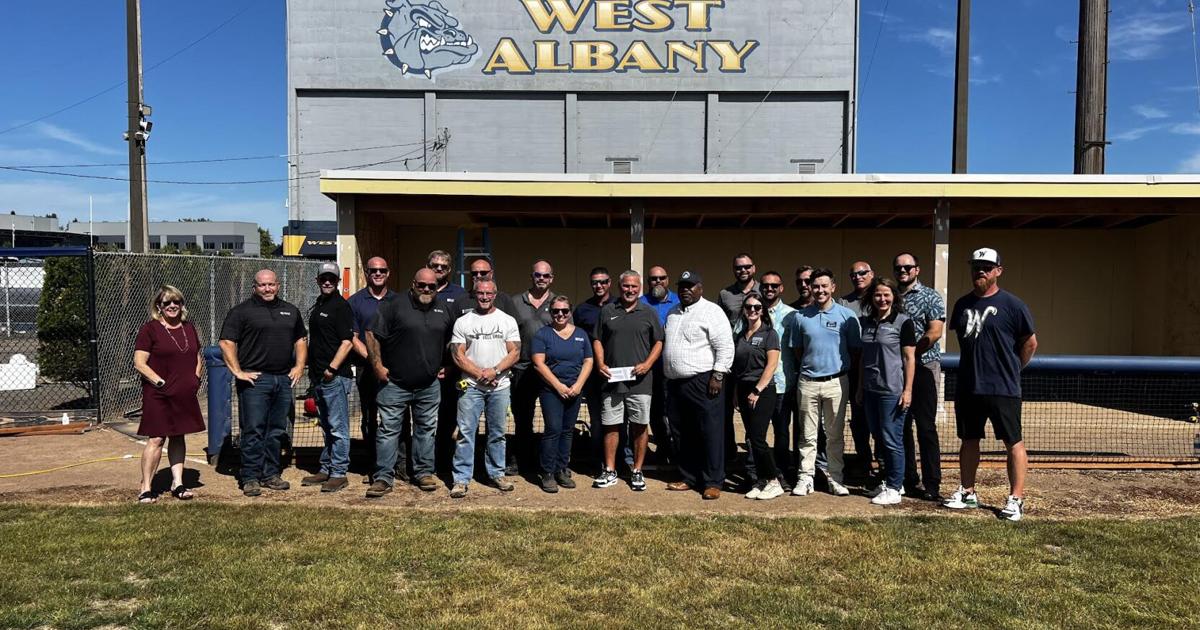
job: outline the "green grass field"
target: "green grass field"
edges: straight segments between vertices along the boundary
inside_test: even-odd
[[[320,509],[279,506],[238,507],[200,504],[89,508],[0,505],[0,628],[88,628],[109,624],[133,628],[603,627],[607,628],[728,627],[1200,627],[1200,519],[1002,523],[990,518],[891,518],[829,521],[715,517],[618,517],[499,511],[449,513]]]

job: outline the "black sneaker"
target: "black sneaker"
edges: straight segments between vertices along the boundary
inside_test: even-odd
[[[571,472],[568,470],[561,470],[555,474],[555,480],[558,486],[568,489],[572,489],[576,488],[576,483],[573,481]]]
[[[256,497],[261,495],[262,493],[261,487],[259,481],[254,479],[250,479],[243,482],[242,490],[244,495],[248,497]]]
[[[643,491],[646,489],[646,485],[643,474],[641,470],[634,470],[631,472],[630,483],[631,489],[635,491]]]
[[[282,480],[280,476],[275,475],[264,480],[262,480],[261,485],[266,488],[278,491],[287,491],[290,487],[290,483],[284,480]]]
[[[543,491],[549,493],[558,493],[558,485],[553,474],[549,473],[542,473],[540,476],[540,486]]]

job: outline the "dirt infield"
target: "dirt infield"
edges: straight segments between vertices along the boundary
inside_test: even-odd
[[[405,484],[383,499],[365,499],[361,475],[352,475],[349,490],[323,495],[314,488],[299,487],[299,479],[307,473],[293,466],[285,471],[284,478],[292,482],[293,489],[252,499],[241,496],[234,478],[209,466],[202,456],[188,458],[186,482],[195,489],[197,500],[236,504],[300,504],[365,509],[394,509],[407,508],[441,510],[489,508],[580,511],[609,514],[739,514],[772,517],[867,517],[898,514],[913,514],[989,518],[994,514],[986,509],[963,515],[926,502],[906,499],[898,508],[873,507],[863,496],[837,498],[823,493],[803,498],[787,496],[769,502],[745,500],[741,495],[726,491],[719,501],[702,501],[696,493],[668,493],[663,486],[675,477],[648,473],[648,491],[635,493],[623,484],[604,490],[591,489],[589,477],[576,473],[579,488],[552,495],[543,493],[531,480],[517,480],[517,489],[508,495],[475,482],[466,500],[451,500],[445,487],[428,494]],[[88,505],[134,502],[140,475],[137,458],[143,447],[136,440],[109,428],[100,428],[83,435],[32,436],[0,439],[0,502]],[[1153,518],[1200,513],[1200,470],[1098,471],[1031,470],[1026,504],[1030,518]],[[990,468],[981,472],[978,491],[987,505],[1001,505],[1007,490],[1002,469]],[[33,475],[14,475],[107,458],[111,459]],[[944,489],[957,485],[957,471],[948,463]],[[202,434],[189,440],[189,453],[201,453],[204,441]],[[155,485],[165,488],[170,476],[160,469]],[[176,501],[164,492],[159,503]]]

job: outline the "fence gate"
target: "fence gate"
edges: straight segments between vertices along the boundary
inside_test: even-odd
[[[0,248],[0,428],[61,421],[64,415],[71,421],[94,421],[100,417],[99,372],[94,302],[95,284],[94,261],[86,247],[56,247],[52,248]]]

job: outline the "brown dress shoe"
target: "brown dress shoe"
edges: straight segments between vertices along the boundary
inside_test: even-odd
[[[679,481],[667,484],[666,490],[671,491],[689,491],[693,489],[687,482]]]
[[[304,477],[301,481],[301,486],[308,486],[321,485],[330,479],[330,476],[326,473],[322,472]]]
[[[715,487],[710,487],[704,489],[702,496],[704,500],[715,500],[720,498],[720,489]]]

